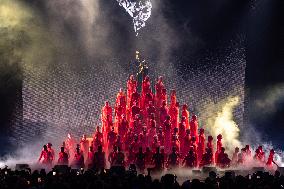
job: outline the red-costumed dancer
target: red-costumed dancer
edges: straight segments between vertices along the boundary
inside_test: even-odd
[[[71,165],[73,165],[71,166],[78,169],[80,168],[84,168],[85,164],[84,163],[84,157],[83,152],[79,149],[81,148],[77,147],[76,150],[73,161]]]
[[[141,110],[137,102],[134,102],[134,103],[131,109],[131,122],[133,122],[133,121],[141,116]]]
[[[230,167],[230,162],[232,161],[228,158],[228,154],[226,153],[225,152],[225,148],[223,147],[221,147],[220,152],[219,152],[216,164],[218,166],[221,168],[226,168]]]
[[[150,114],[155,113],[155,106],[153,104],[154,98],[152,93],[147,93],[145,97],[144,104],[144,106],[142,110],[143,114],[143,121],[147,122],[147,121],[149,117],[149,115],[152,115]]]
[[[121,150],[124,150],[123,141],[122,143],[120,135],[117,135],[116,141],[114,143],[115,146]]]
[[[155,120],[153,119],[151,119],[150,122],[150,128],[148,134],[148,138],[149,142],[147,143],[152,144],[153,140],[154,140],[154,136],[155,136],[157,132],[156,133],[157,129],[157,125]]]
[[[183,148],[181,148],[181,156],[184,157],[185,157],[190,149],[191,144],[191,140],[190,131],[188,128],[186,131],[186,134],[183,139]]]
[[[265,153],[262,148],[262,146],[260,146],[256,149],[254,159],[261,163],[265,163]]]
[[[195,166],[199,165],[197,163],[198,160],[197,147],[196,139],[193,135],[191,138],[191,143],[190,147],[193,148],[193,151],[196,158]]]
[[[130,108],[134,107],[132,106],[135,105],[139,107],[140,107],[140,98],[141,98],[139,93],[137,92],[139,91],[134,91],[131,96],[130,107]]]
[[[167,162],[167,168],[170,169],[175,168],[179,166],[180,156],[178,152],[177,152],[175,147],[173,147],[172,150],[173,151],[169,154]]]
[[[273,166],[273,163],[275,163],[274,160],[274,156],[275,152],[274,149],[271,149],[269,154],[268,159],[266,163],[266,165],[270,168],[274,167]]]
[[[149,147],[146,147],[145,156],[145,163],[147,167],[150,167],[152,164],[152,158],[153,154]]]
[[[88,140],[87,139],[85,134],[84,134],[81,139],[80,142],[80,148],[83,153],[84,157],[87,157],[88,155],[89,147],[90,145]]]
[[[172,136],[171,147],[175,147],[178,153],[180,153],[180,142],[178,132],[178,128],[175,128]]]
[[[117,139],[117,134],[114,129],[114,126],[113,128],[112,126],[111,131],[109,131],[107,137],[108,151],[111,151],[113,147],[113,146],[115,143]]]
[[[100,128],[98,125],[96,128],[96,132],[94,133],[93,138],[92,144],[94,151],[98,149],[98,146],[103,146],[103,141],[104,143],[103,138],[103,134],[100,130]]]
[[[127,164],[128,165],[135,163],[135,155],[136,153],[134,151],[132,146],[130,145],[128,149],[129,149],[127,155],[127,162],[126,160]]]
[[[89,149],[87,156],[86,165],[88,168],[93,168],[94,155],[95,153],[93,149],[93,146],[90,146]]]
[[[179,121],[179,104],[177,101],[175,104],[171,103],[169,110],[169,114],[171,118],[171,121],[172,129],[176,127],[178,127]]]
[[[135,158],[135,164],[140,172],[143,172],[145,168],[145,153],[143,153],[143,151],[142,147],[139,147],[139,151],[136,153]]]
[[[126,102],[127,104],[126,100],[126,96],[122,88],[121,87],[117,95],[116,100],[115,107],[122,106],[124,110],[126,107]]]
[[[165,100],[166,104],[168,104],[167,101],[167,90],[165,87],[162,91],[161,98],[162,104]]]
[[[180,141],[180,149],[183,155],[184,153],[184,139],[186,135],[186,118],[184,116],[181,118],[181,122],[179,123],[179,127],[178,129],[179,133],[178,133]],[[187,154],[187,151],[186,152]]]
[[[52,149],[52,144],[51,143],[47,143],[47,149],[50,153],[51,154],[51,158],[52,164],[55,159],[55,152],[53,148]]]
[[[148,103],[150,99],[148,99],[149,97],[148,95],[147,100],[146,102],[146,96],[148,93],[151,97],[151,85],[149,76],[148,75],[146,76],[145,77],[142,83],[142,87],[141,102],[141,108],[144,109],[148,106]]]
[[[98,146],[98,149],[96,153],[95,151],[93,164],[95,169],[95,170],[99,171],[103,170],[106,166],[106,156],[104,151],[103,150],[102,146]]]
[[[128,120],[127,120],[125,115],[123,113],[122,118],[122,119],[118,126],[118,133],[121,137],[122,141],[125,142],[127,132],[129,127],[129,123]]]
[[[190,116],[188,109],[187,103],[186,105],[185,103],[182,107],[182,115],[180,116],[184,117],[184,121],[186,125],[186,129],[188,129],[190,126],[189,121],[190,123],[189,119],[190,119],[189,115]]]
[[[252,155],[250,148],[249,144],[248,146],[247,144],[245,147],[245,152],[246,160],[249,159],[251,159]]]
[[[117,128],[119,124],[122,119],[122,115],[126,115],[126,102],[127,104],[126,100],[126,96],[122,88],[120,88],[120,90],[117,95],[115,107],[115,124],[116,128]]]
[[[156,90],[155,97],[155,103],[156,103],[155,105],[158,110],[161,106],[163,101],[161,100],[162,98],[162,92],[164,88],[165,90],[165,87],[163,82],[163,78],[161,75],[158,79],[157,83],[155,85],[155,92]]]
[[[198,162],[200,162],[204,153],[205,153],[205,137],[204,130],[202,127],[199,131],[198,141],[197,148]]]
[[[42,163],[43,165],[50,166],[52,165],[52,155],[50,151],[48,151],[46,144],[45,146],[44,144],[43,149],[41,152],[40,156],[38,160],[38,162]]]
[[[170,152],[171,146],[171,139],[170,141],[172,134],[171,130],[172,131],[171,121],[171,117],[169,115],[165,118],[167,119],[165,120],[163,125],[164,135],[165,140],[164,141],[165,150],[168,154]]]
[[[117,149],[117,153],[115,155],[113,165],[116,166],[125,166],[126,162],[125,161],[125,155],[119,147]]]
[[[238,165],[239,150],[239,147],[236,147],[234,152],[232,156],[231,165],[235,167]]]
[[[215,163],[214,158],[214,149],[213,138],[210,134],[207,138],[207,146],[206,144],[207,148],[209,148],[210,149],[213,155],[212,156],[212,162]]]
[[[113,146],[112,151],[111,150],[108,156],[108,161],[111,167],[112,166],[113,166],[115,162],[115,157],[117,153],[117,147],[115,146]]]
[[[106,145],[107,137],[109,132],[110,132],[112,125],[113,127],[112,116],[112,109],[108,101],[106,101],[104,106],[103,106],[101,115],[102,127],[102,132],[104,137],[104,141],[105,145]],[[104,147],[105,150],[107,146],[105,146]]]
[[[149,146],[149,145],[148,141],[149,142],[147,130],[147,127],[143,127],[142,130],[142,131],[139,135],[139,144],[140,144],[139,146],[143,148],[141,149],[147,149],[145,148]]]
[[[149,105],[147,108],[147,115],[148,121],[152,116],[153,114],[155,118],[156,113],[156,109],[152,100],[151,102],[150,100]]]
[[[135,155],[138,151],[140,146],[139,139],[137,134],[134,134],[134,139],[132,143],[131,144],[132,149]]]
[[[160,110],[159,115],[159,125],[165,123],[163,122],[167,119],[166,118],[169,114],[168,115],[168,110],[167,105],[165,100],[164,102],[163,100],[162,105],[159,110]]]
[[[74,138],[72,137],[70,133],[68,133],[67,138],[65,141],[65,146],[66,146],[65,148],[67,152],[68,153],[70,158],[71,159],[68,159],[72,161],[75,153],[76,146],[76,142]]]
[[[195,115],[193,115],[191,120],[190,123],[190,130],[191,136],[196,138],[196,143],[198,143],[198,138],[199,140],[198,135],[198,125],[197,116]]]
[[[182,163],[185,168],[192,168],[196,167],[197,162],[197,158],[195,152],[194,154],[194,150],[191,146],[191,148],[188,153],[184,158]]]
[[[153,154],[152,161],[153,162],[155,171],[161,171],[164,167],[165,160],[163,155],[164,154],[160,153],[160,149],[158,146],[157,148],[153,150],[157,151]]]
[[[157,133],[157,136],[161,146],[165,146],[165,135],[163,131],[162,127],[159,127],[159,129]]]
[[[140,134],[142,130],[142,125],[143,127],[142,123],[142,119],[141,121],[140,116],[139,114],[136,114],[135,119],[132,123],[132,126],[134,134],[139,135]]]
[[[155,134],[154,139],[151,145],[151,150],[152,148],[153,154],[155,152],[156,148],[161,146],[160,143],[159,139],[158,141],[158,136],[156,135]]]
[[[131,75],[128,80],[127,83],[127,107],[131,107],[130,104],[132,98],[132,94],[136,91],[137,87],[137,82],[134,77],[135,76]]]
[[[134,133],[132,129],[133,128],[129,128],[126,135],[125,142],[125,150],[128,151],[129,151],[129,148],[134,139]]]
[[[63,147],[61,147],[59,154],[58,162],[56,162],[60,165],[68,165],[69,162],[68,161],[69,158],[67,153],[65,152],[65,148]]]
[[[206,148],[205,153],[204,153],[200,162],[199,167],[209,166],[213,164],[214,164],[213,158],[213,154],[211,148]]]
[[[217,137],[217,142],[215,156],[215,163],[218,164],[219,160],[218,159],[219,155],[221,152],[222,146],[223,148],[222,143],[222,136],[220,133]]]

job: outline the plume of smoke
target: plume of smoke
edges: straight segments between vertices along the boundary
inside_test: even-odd
[[[223,143],[227,150],[231,152],[233,152],[235,147],[239,146],[242,144],[239,140],[239,134],[240,130],[236,123],[233,119],[233,116],[234,108],[236,108],[240,102],[240,100],[238,96],[233,96],[235,97],[228,97],[224,102],[220,102],[221,104],[214,107],[220,107],[220,109],[217,108],[216,116],[208,119],[206,122],[207,126],[206,128],[209,132],[215,139],[218,134],[221,134],[223,138]]]
[[[243,141],[249,144],[255,145],[259,145],[268,143],[272,143],[270,138],[269,138],[258,130],[256,129],[262,124],[264,124],[262,122],[266,120],[268,116],[271,116],[278,111],[281,107],[280,105],[284,102],[284,84],[281,83],[281,84],[270,86],[258,91],[258,94],[252,99],[249,107],[250,109],[249,115],[250,117],[250,122],[246,124],[246,127],[244,132],[242,132],[242,137]],[[273,148],[273,147],[274,146],[270,145],[269,146]]]
[[[47,70],[56,56],[58,44],[52,34],[49,33],[37,11],[31,8],[21,1],[15,0],[1,0],[0,7],[0,57],[1,61],[0,66],[0,73],[1,81],[2,83],[2,76],[6,74],[13,79],[8,80],[4,80],[5,84],[1,83],[1,85],[7,86],[21,85],[23,78],[23,70],[25,70],[29,73],[33,73],[35,76],[42,75],[47,75]],[[17,126],[13,124],[10,129],[9,136],[6,136],[9,141],[13,146],[19,148],[12,150],[10,156],[5,157],[5,163],[9,164],[9,162],[30,162],[35,159],[35,152],[39,151],[34,148],[36,147],[42,146],[34,137],[29,139],[34,144],[28,144],[23,147],[19,145],[22,141],[20,140],[19,136],[15,136],[15,131]],[[19,109],[14,109],[16,115],[22,107],[15,103]],[[20,122],[22,121],[21,116],[15,118]],[[19,126],[18,130],[23,130],[23,128]],[[16,77],[16,83],[12,83],[15,79]]]
[[[17,163],[18,164],[28,164],[34,169],[38,168],[37,160],[38,160],[40,154],[40,150],[42,150],[38,147],[42,146],[42,141],[34,141],[33,143],[29,143],[26,147],[18,148],[15,154],[9,154],[5,156],[0,159],[0,168],[2,168],[7,165],[10,168],[14,169]]]
[[[151,14],[152,6],[151,0],[141,0],[137,1],[121,0],[117,0],[120,6],[122,6],[126,11],[133,19],[134,30],[136,34],[137,35],[138,35],[138,31],[142,28],[146,26],[146,21],[150,18]]]
[[[84,64],[89,63],[99,65],[107,64],[112,64],[111,60],[117,58],[117,52],[124,52],[118,55],[122,56],[130,51],[135,52],[135,49],[130,49],[132,45],[128,45],[129,41],[134,44],[136,42],[124,32],[123,32],[126,27],[126,19],[122,13],[124,11],[118,11],[119,6],[116,1],[111,1],[109,2],[101,0],[63,0],[61,1],[53,0],[43,1],[44,11],[46,11],[48,23],[47,24],[51,32],[56,34],[58,39],[64,44],[63,51],[60,55],[60,62],[64,62],[73,63],[77,69],[79,63]],[[148,7],[148,3],[137,3],[134,8],[137,13],[133,15],[135,19],[146,19],[144,13],[145,9],[141,10],[144,5]],[[128,48],[121,48],[122,44],[127,45]],[[117,27],[124,28],[119,32]]]
[[[253,119],[258,119],[256,120],[261,122],[261,121],[265,120],[267,116],[271,116],[277,112],[282,107],[278,105],[281,105],[284,101],[284,84],[282,83],[276,85],[267,87],[262,90],[264,91],[260,91],[258,96],[256,96],[256,100],[252,101],[251,111],[250,115],[252,118],[248,130],[246,130],[246,135],[243,140],[250,142],[255,145],[256,148],[258,144],[259,145],[262,145],[267,155],[269,154],[269,149],[274,149],[275,151],[275,162],[280,166],[284,166],[284,154],[282,150],[275,147],[272,142],[270,138],[268,138],[258,131],[257,131],[253,128],[257,128],[258,125],[256,123],[255,124]]]
[[[277,104],[279,104],[279,102],[283,102],[284,100],[284,84],[279,84],[274,86],[273,86],[266,89],[263,95],[255,101],[255,107],[259,113],[260,113],[263,115],[268,115],[273,113],[277,111],[278,109]]]
[[[42,20],[38,17],[36,12],[32,9],[27,6],[23,3],[19,1],[13,0],[2,0],[0,6],[0,30],[1,34],[0,41],[0,54],[2,61],[1,66],[3,67],[2,72],[6,70],[5,66],[15,67],[16,66],[24,67],[29,70],[35,70],[42,73],[53,60],[55,50],[53,38],[46,31],[46,29],[42,23]]]

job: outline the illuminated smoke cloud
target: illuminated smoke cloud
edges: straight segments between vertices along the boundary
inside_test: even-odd
[[[117,0],[120,6],[122,6],[133,19],[134,29],[137,37],[138,33],[138,31],[146,25],[146,21],[150,18],[151,14],[152,6],[151,0],[141,0],[137,1],[123,0]]]
[[[240,146],[239,135],[240,130],[237,125],[235,121],[233,119],[233,111],[235,107],[239,105],[240,101],[239,97],[231,97],[226,101],[221,110],[216,117],[215,120],[213,127],[213,133],[216,137],[218,134],[222,134],[224,142],[227,147],[228,150],[233,151],[235,147]]]
[[[278,107],[277,105],[282,102],[284,101],[284,84],[282,83],[274,86],[271,86],[265,89],[264,90],[263,94],[255,100],[254,105],[255,109],[258,109],[261,114],[262,118],[264,116],[270,115],[275,112],[277,111]]]

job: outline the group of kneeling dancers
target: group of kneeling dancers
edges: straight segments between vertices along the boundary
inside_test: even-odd
[[[230,159],[222,144],[222,134],[217,135],[216,148],[212,136],[207,136],[207,142],[206,139],[204,128],[198,128],[198,122],[196,114],[191,116],[186,104],[182,105],[180,114],[180,106],[177,100],[175,89],[170,92],[170,103],[168,103],[168,94],[163,82],[163,78],[160,76],[155,84],[154,91],[152,91],[149,76],[145,76],[142,82],[138,83],[132,75],[128,78],[126,95],[122,88],[118,93],[114,107],[113,109],[108,101],[103,105],[101,116],[101,126],[97,126],[91,140],[84,135],[78,143],[69,133],[59,152],[57,163],[55,160],[55,153],[51,143],[44,145],[39,160],[43,164],[47,166],[54,164],[63,164],[70,165],[77,168],[85,167],[97,169],[101,169],[111,166],[128,166],[134,163],[139,171],[143,171],[147,168],[152,168],[158,170],[169,169],[182,166],[188,168],[194,168],[213,165],[222,168],[244,164],[249,159],[254,159],[260,163],[272,167],[273,163],[274,150],[271,148],[268,158],[265,158],[265,154],[261,146],[258,147],[253,157],[249,144],[240,150],[238,146]]]

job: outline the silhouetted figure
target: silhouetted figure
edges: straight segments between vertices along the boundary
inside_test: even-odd
[[[116,154],[117,154],[117,146],[113,146],[113,150],[110,152],[108,156],[108,160],[110,164],[110,166],[114,166]]]
[[[275,164],[274,159],[274,155],[275,153],[273,149],[272,150],[271,148],[270,153],[268,157],[268,161],[267,159],[266,165],[270,168],[272,168],[273,164],[274,162]]]
[[[217,161],[218,160],[216,165],[220,167],[221,168],[228,168],[230,165],[231,160],[228,158],[228,154],[226,152],[225,154],[225,149],[226,148],[222,147],[220,153],[219,152],[218,157]]]
[[[255,154],[254,159],[261,163],[265,163],[265,153],[262,148],[262,146],[259,146],[256,151]]]
[[[205,153],[204,153],[200,162],[199,167],[201,167],[208,166],[214,164],[213,158],[213,154],[211,148],[206,148]]]
[[[122,152],[120,147],[117,147],[117,153],[115,153],[113,161],[113,165],[116,166],[125,166],[125,156],[123,152]]]
[[[63,147],[61,147],[61,149],[59,153],[58,164],[61,165],[68,165],[68,159],[69,159],[68,155],[65,151],[65,148]]]
[[[93,162],[94,168],[96,171],[100,171],[104,169],[106,165],[106,161],[105,152],[103,152],[102,147],[103,146],[98,146],[98,150],[99,151],[95,152],[94,156],[94,160]]]
[[[215,154],[215,162],[217,165],[219,161],[218,158],[220,151],[221,153],[222,143],[222,136],[220,133],[217,137],[217,145],[215,146],[217,146]]]
[[[51,157],[51,162],[53,162],[55,158],[55,153],[53,147],[52,149],[52,144],[51,143],[47,143],[47,149],[50,153],[51,155],[50,159]]]
[[[90,145],[88,140],[87,139],[86,135],[84,133],[80,141],[80,148],[83,153],[84,157],[87,157],[88,155],[89,147]]]
[[[140,172],[143,172],[145,168],[145,162],[146,156],[145,158],[145,153],[143,153],[142,147],[139,147],[139,150],[137,154],[136,152],[135,160],[135,164]]]
[[[152,161],[154,165],[154,170],[157,171],[161,171],[164,167],[164,158],[163,154],[160,153],[160,149],[158,146],[156,149],[156,153],[153,155],[152,160]]]
[[[84,168],[84,157],[83,152],[79,149],[81,148],[77,147],[76,150],[73,161],[72,166],[75,168],[79,168],[77,169],[81,168]]]
[[[172,152],[169,154],[167,162],[167,166],[169,169],[174,168],[179,166],[179,160],[180,156],[176,150],[176,148],[174,147],[172,147]]]
[[[87,156],[86,165],[89,167],[87,168],[92,168],[93,166],[94,154],[95,154],[92,146],[90,146],[89,149]]]
[[[236,147],[232,157],[231,165],[233,166],[237,166],[238,164],[238,159],[239,149],[240,148]]]
[[[197,158],[194,152],[193,148],[191,148],[188,153],[184,158],[183,162],[181,163],[183,164],[185,168],[194,168],[197,162]]]
[[[40,156],[38,160],[38,162],[40,162],[44,165],[48,165],[48,166],[52,164],[52,155],[50,151],[48,151],[46,144],[45,146],[44,144],[43,149],[41,152]]]

